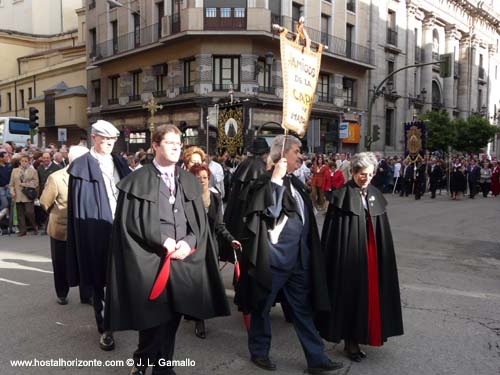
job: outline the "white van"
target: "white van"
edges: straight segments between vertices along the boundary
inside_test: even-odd
[[[27,140],[30,138],[30,122],[28,118],[14,117],[0,117],[0,146],[8,141],[13,141],[17,145],[26,145]],[[34,135],[33,142],[36,146],[38,135]]]

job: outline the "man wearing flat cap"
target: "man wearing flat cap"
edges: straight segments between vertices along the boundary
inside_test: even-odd
[[[120,133],[110,122],[100,120],[92,125],[92,136],[93,145],[90,152],[74,160],[68,170],[69,175],[68,200],[68,217],[67,238],[69,270],[68,274],[70,286],[77,286],[90,287],[93,291],[93,304],[98,331],[101,335],[99,344],[102,350],[111,350],[115,347],[112,332],[105,332],[103,326],[103,320],[107,263],[112,226],[118,197],[118,190],[115,185],[124,177],[130,173],[126,160],[117,154],[112,154],[113,147]]]

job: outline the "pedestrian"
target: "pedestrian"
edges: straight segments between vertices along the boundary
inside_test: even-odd
[[[200,164],[205,163],[206,159],[206,155],[205,153],[200,147],[196,146],[191,146],[187,148],[186,148],[182,156],[183,165],[185,170],[189,171],[190,168],[195,164]]]
[[[60,170],[60,166],[53,162],[50,153],[46,152],[41,155],[42,163],[38,166],[37,170],[39,181],[39,196],[41,196],[45,188],[46,181],[50,175],[56,171]],[[42,230],[42,234],[47,234],[47,229],[46,227],[47,223],[48,215],[45,211],[41,210],[39,224]]]
[[[389,337],[403,334],[403,328],[399,284],[393,240],[386,210],[387,202],[381,192],[370,183],[377,165],[377,161],[373,153],[366,152],[355,155],[351,160],[353,179],[347,183],[336,193],[325,218],[321,241],[322,250],[325,256],[324,265],[327,276],[327,286],[329,293],[330,311],[318,314],[316,322],[321,336],[326,340],[337,343],[344,339],[344,349],[351,361],[360,362],[367,354],[361,350],[360,345],[381,346]]]
[[[477,186],[479,182],[480,176],[480,167],[476,164],[476,160],[475,159],[471,159],[468,166],[466,170],[467,180],[469,188],[469,198],[474,199],[476,194],[477,194]]]
[[[327,173],[325,177],[325,181],[323,186],[323,190],[325,194],[326,200],[326,206],[331,202],[333,192],[341,187],[344,183],[344,177],[342,172],[340,169],[336,169],[336,162],[332,160],[328,162],[328,164],[330,169],[329,173]]]
[[[492,177],[492,170],[489,165],[489,162],[486,160],[484,160],[482,166],[480,170],[480,174],[479,185],[481,186],[482,194],[483,192],[483,197],[487,197],[490,190]]]
[[[100,335],[99,344],[100,348],[107,351],[114,349],[114,340],[112,332],[104,330],[103,322],[106,276],[112,225],[117,202],[118,192],[116,185],[119,181],[130,173],[126,160],[112,151],[120,133],[111,123],[99,119],[92,127],[92,138],[93,146],[89,152],[74,160],[68,170],[69,175],[68,206],[68,232],[67,236],[68,258],[70,263],[69,276],[70,286],[82,286],[92,288],[92,297],[97,329]]]
[[[414,190],[415,200],[419,200],[425,193],[426,185],[426,177],[427,179],[426,172],[426,164],[425,160],[421,160],[423,161],[417,161],[415,164],[414,186]]]
[[[500,192],[500,166],[495,158],[493,161],[492,159],[492,167],[491,186],[491,190],[494,197],[498,196]]]
[[[67,207],[69,176],[67,172],[68,166],[56,171],[48,176],[43,192],[40,198],[40,203],[42,207],[49,215],[47,229],[47,233],[50,237],[51,256],[52,262],[55,288],[58,304],[65,305],[68,303],[67,297],[69,290],[66,259],[67,235]],[[69,157],[70,164],[75,159],[89,151],[86,147],[80,146],[72,146],[70,150]],[[86,304],[91,304],[91,296],[92,290],[80,284],[80,302]]]
[[[428,168],[428,174],[429,176],[431,197],[433,199],[435,199],[436,195],[436,191],[441,185],[441,180],[443,176],[443,172],[440,166],[435,158],[431,158],[431,160],[430,164]]]
[[[326,163],[324,162],[324,158],[322,154],[317,154],[314,160],[312,168],[312,189],[311,198],[315,207],[319,210],[321,210],[324,208],[325,196],[323,190],[324,181],[327,174],[329,173],[330,169]]]
[[[209,227],[210,233],[214,234],[214,245],[216,254],[219,255],[219,244],[223,244],[230,248],[234,251],[241,248],[241,243],[235,239],[227,229],[223,219],[223,210],[221,194],[214,188],[209,188],[210,169],[205,164],[194,164],[189,171],[197,177],[202,187],[202,196],[205,209],[207,213]],[[190,317],[190,319],[195,321],[195,335],[202,339],[206,339],[206,333],[204,320]]]
[[[12,172],[13,169],[10,163],[10,157],[9,153],[5,150],[0,151],[0,211],[6,208],[10,208],[10,198],[9,185]]]
[[[456,158],[450,168],[450,190],[451,196],[453,200],[457,200],[459,197],[461,192],[463,193],[466,189],[467,180],[465,174],[465,168],[462,164],[460,160]]]
[[[271,343],[271,326],[269,313],[278,293],[282,291],[291,308],[292,320],[306,358],[308,373],[317,374],[332,371],[342,367],[342,363],[331,361],[324,352],[324,344],[314,325],[313,318],[315,312],[328,308],[328,297],[324,288],[325,282],[322,257],[319,247],[319,235],[312,203],[304,185],[291,173],[300,167],[302,160],[300,140],[294,137],[280,135],[275,138],[271,146],[270,158],[274,166],[255,183],[253,191],[249,196],[248,209],[245,216],[247,225],[246,230],[249,246],[243,249],[240,278],[237,284],[235,302],[241,311],[252,314],[248,335],[248,346],[252,362],[258,367],[268,370],[275,370],[276,366],[269,356]]]
[[[180,129],[171,124],[158,126],[152,136],[154,160],[118,183],[119,195],[113,231],[108,282],[109,291],[106,302],[106,326],[108,330],[139,330],[138,346],[133,355],[135,365],[130,374],[144,375],[149,364],[154,364],[153,374],[175,374],[172,363],[176,334],[182,315],[189,315],[198,319],[207,319],[230,314],[229,309],[211,237],[200,184],[195,176],[176,165],[179,160],[182,146]]]
[[[30,159],[28,155],[22,155],[20,159],[20,166],[13,169],[9,185],[9,189],[11,197],[16,204],[16,208],[19,227],[18,237],[25,236],[27,232],[26,221],[27,217],[33,229],[33,235],[38,235],[38,227],[35,219],[34,202],[38,195],[37,190],[39,183],[37,171],[30,165]]]

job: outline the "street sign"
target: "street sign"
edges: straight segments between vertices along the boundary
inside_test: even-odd
[[[339,138],[342,139],[349,138],[349,123],[347,122],[343,122],[339,124]]]
[[[65,128],[59,128],[58,131],[58,141],[61,142],[67,142],[67,129]]]

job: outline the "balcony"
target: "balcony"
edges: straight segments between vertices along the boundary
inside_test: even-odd
[[[373,65],[374,61],[374,50],[337,37],[311,28],[307,28],[307,32],[312,40],[318,42],[323,42],[329,48],[322,53],[346,58],[366,64]],[[271,14],[271,24],[278,24],[286,28],[291,31],[295,30],[296,21],[289,17],[275,14]]]
[[[387,27],[387,44],[394,45],[392,46],[397,46],[397,44],[398,32],[395,30],[389,27],[388,29]]]
[[[240,91],[240,85],[238,84],[213,84],[213,91],[228,91],[232,88],[233,91]]]
[[[262,93],[266,94],[275,95],[275,88],[273,87],[259,86],[258,89],[258,93]]]
[[[179,94],[183,94],[192,93],[194,92],[194,86],[184,86],[179,88]]]
[[[246,30],[247,26],[247,15],[246,8],[233,8],[225,7],[223,8],[205,8],[204,21],[204,30]]]
[[[348,11],[355,12],[355,0],[347,0],[346,4],[346,8]]]
[[[132,102],[141,101],[141,95],[140,95],[134,94],[136,95],[130,95],[129,97],[129,101]]]
[[[109,98],[108,101],[108,105],[115,105],[119,103],[119,99],[117,98]]]
[[[118,37],[98,44],[96,50],[97,55],[96,58],[98,60],[122,53],[141,47],[158,42],[160,36],[158,32],[159,29],[158,24],[154,24],[141,29],[137,32],[132,32],[118,36]]]
[[[350,97],[345,97],[344,95],[344,107],[357,107],[357,103],[354,99]]]
[[[163,90],[159,91],[155,91],[152,93],[155,98],[158,97],[165,97],[166,95],[166,90]]]

